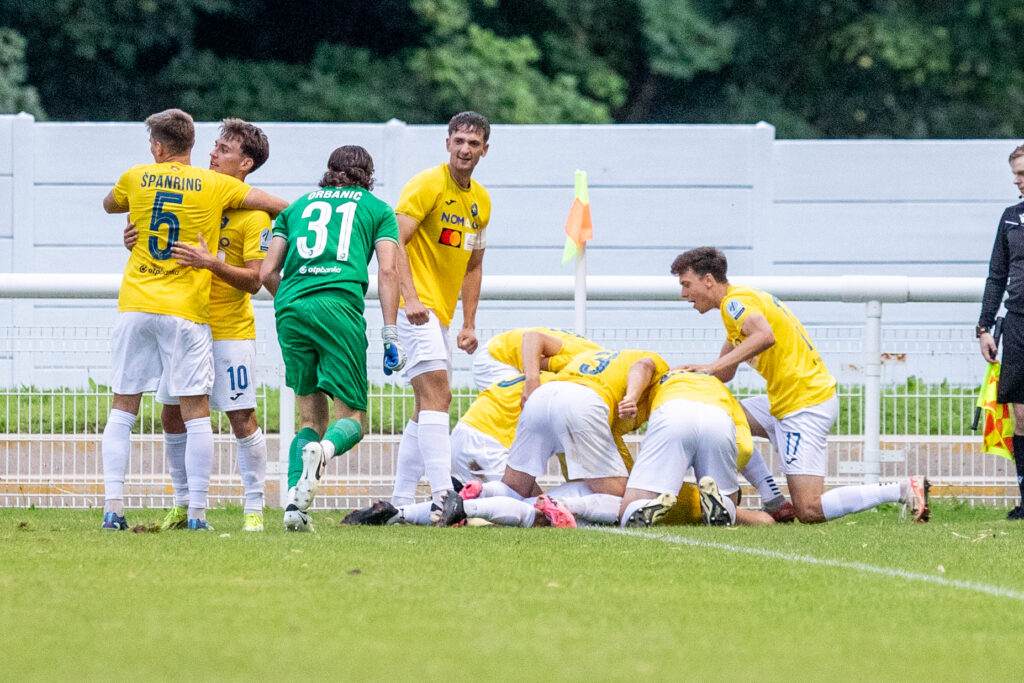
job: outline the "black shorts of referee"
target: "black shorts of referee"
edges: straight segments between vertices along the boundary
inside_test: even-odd
[[[1002,348],[1001,364],[998,391],[998,401],[1002,404],[1024,404],[1024,315],[1007,311],[1002,326],[1002,333],[1000,341]]]

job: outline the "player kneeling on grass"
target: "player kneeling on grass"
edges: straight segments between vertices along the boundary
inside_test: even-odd
[[[574,356],[585,351],[601,349],[599,345],[577,334],[563,330],[540,327],[536,328],[516,328],[496,335],[478,350],[473,359],[473,378],[477,388],[482,391],[492,384],[516,377],[524,371],[522,347],[524,336],[529,330],[562,340],[562,344],[557,350],[549,349],[551,355],[540,358],[540,370],[555,373],[564,368]]]
[[[712,375],[727,383],[732,379],[740,362],[750,362],[767,383],[767,394],[742,400],[752,434],[769,439],[780,457],[798,519],[804,523],[820,523],[889,502],[902,502],[917,523],[929,520],[927,501],[928,483],[924,476],[915,476],[896,483],[846,486],[824,491],[827,462],[827,436],[839,413],[834,378],[829,374],[818,352],[801,323],[783,303],[770,294],[752,288],[732,286],[726,278],[727,264],[725,255],[713,247],[701,247],[677,256],[670,269],[679,279],[683,297],[701,314],[718,309],[728,336],[718,359],[707,365],[688,365],[683,368]]]
[[[364,148],[346,145],[333,151],[319,189],[308,193],[285,209],[275,223],[273,240],[261,270],[261,281],[274,296],[277,331],[286,370],[286,384],[296,392],[301,428],[291,445],[288,478],[289,490],[284,522],[286,531],[313,530],[308,511],[325,471],[326,461],[353,448],[361,439],[365,425],[367,388],[364,301],[369,279],[368,264],[375,253],[378,261],[378,289],[383,318],[384,363],[387,370],[400,370],[405,360],[395,328],[399,297],[398,270],[398,227],[393,209],[373,195],[373,160]],[[333,397],[334,421],[329,418],[328,396]]]
[[[631,471],[621,505],[619,518],[622,526],[647,527],[659,521],[674,505],[687,471],[692,467],[699,482],[701,509],[704,523],[711,526],[728,525],[737,522],[749,524],[770,524],[775,521],[766,513],[758,511],[737,511],[739,488],[737,466],[745,464],[753,449],[751,434],[743,409],[725,386],[715,377],[676,369],[662,375],[650,393],[651,414],[638,456]]]
[[[531,387],[539,384],[538,360],[547,345],[559,346],[562,341],[543,335],[531,340],[532,332],[524,336],[523,356],[526,379],[523,393],[525,401],[503,480],[483,485],[486,493],[520,502],[535,494],[537,477],[545,471],[550,458],[560,452],[565,453],[566,471],[575,496],[562,496],[555,501],[550,495],[538,497],[537,502],[552,522],[564,519],[569,509],[566,504],[570,498],[578,498],[579,512],[594,521],[614,521],[618,514],[619,499],[625,491],[629,454],[621,438],[646,417],[649,391],[654,379],[666,371],[668,366],[657,354],[636,350],[613,351],[599,350],[579,354],[549,382],[531,391]],[[489,508],[505,501],[493,502],[491,495],[471,503],[452,496],[446,498],[442,515],[442,525],[457,524],[464,515],[504,519],[509,511]],[[527,354],[527,349],[537,349],[537,353]]]

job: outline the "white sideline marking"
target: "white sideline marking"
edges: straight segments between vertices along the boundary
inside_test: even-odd
[[[656,535],[635,530],[605,527],[590,527],[594,530],[622,535],[634,536],[671,543],[722,550],[800,563],[847,569],[913,581],[918,581],[953,588],[978,592],[994,596],[1024,601],[1024,592],[1011,589],[968,581],[952,580],[936,576],[877,566],[856,562],[845,562],[783,552],[697,540],[681,536],[662,534]]]

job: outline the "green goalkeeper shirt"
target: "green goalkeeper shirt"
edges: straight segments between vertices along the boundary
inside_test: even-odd
[[[288,246],[282,271],[282,278],[275,300],[275,309],[281,309],[297,298],[340,290],[354,295],[361,303],[367,290],[369,276],[368,265],[378,241],[387,240],[398,243],[399,235],[396,217],[392,208],[363,187],[327,187],[311,192],[292,203],[276,218],[273,233],[286,239]]]

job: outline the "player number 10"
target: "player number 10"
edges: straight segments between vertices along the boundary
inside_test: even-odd
[[[227,370],[231,385],[231,391],[243,390],[247,388],[249,383],[247,367],[243,365],[240,365],[236,367],[228,367]]]

